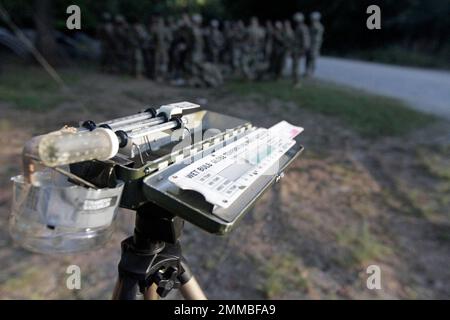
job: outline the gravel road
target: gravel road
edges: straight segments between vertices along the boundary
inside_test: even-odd
[[[403,100],[415,109],[450,119],[450,72],[398,66],[352,60],[330,57],[321,57],[318,63],[316,75],[317,78],[365,90],[369,92],[397,98]]]

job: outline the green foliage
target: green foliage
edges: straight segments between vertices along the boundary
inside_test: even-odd
[[[256,93],[269,98],[275,98],[285,101],[294,101],[299,107],[338,118],[342,122],[362,135],[371,138],[377,138],[385,136],[392,136],[405,134],[415,129],[429,124],[435,120],[434,116],[429,116],[409,108],[397,100],[360,91],[312,80],[304,81],[301,88],[296,89],[287,79],[275,82],[255,82],[233,81],[227,85],[228,90],[245,95],[251,93]]]
[[[207,21],[212,18],[227,19],[243,19],[247,21],[252,16],[257,16],[261,19],[290,19],[295,11],[303,11],[306,15],[316,10],[322,12],[325,35],[323,51],[327,54],[335,54],[339,55],[363,51],[377,50],[377,54],[372,54],[370,58],[380,62],[388,59],[393,63],[401,62],[403,57],[412,61],[405,63],[427,66],[434,66],[430,58],[423,62],[420,56],[415,57],[407,52],[431,56],[439,55],[447,58],[449,51],[448,31],[450,27],[450,8],[448,0],[380,0],[376,1],[368,0],[351,1],[339,0],[311,0],[285,1],[276,4],[272,1],[244,0],[160,0],[156,1],[144,0],[53,0],[51,6],[56,28],[66,33],[65,24],[67,18],[66,9],[71,3],[81,7],[83,31],[94,34],[103,12],[123,15],[129,19],[136,19],[146,23],[153,14],[160,14],[164,16],[198,12],[202,13]],[[2,0],[1,2],[17,24],[23,27],[33,27],[33,0]],[[382,29],[374,31],[366,29],[367,7],[373,4],[379,5],[382,13]],[[392,52],[391,47],[400,47],[405,50],[398,56]],[[390,57],[386,58],[382,50],[388,49]],[[378,53],[382,54],[378,60]]]
[[[357,50],[379,48],[392,45],[400,45],[410,50],[428,53],[436,53],[448,44],[448,31],[450,27],[450,8],[448,0],[362,0],[357,1],[337,0],[310,0],[286,1],[282,3],[264,2],[256,0],[223,0],[228,13],[233,17],[247,20],[251,16],[257,16],[263,19],[289,19],[295,11],[301,11],[307,14],[317,10],[321,12],[323,17],[322,21],[325,27],[324,51],[328,52],[347,53]],[[374,31],[366,29],[366,20],[368,16],[366,12],[367,6],[377,4],[381,9],[382,29]]]
[[[68,6],[73,4],[79,6],[81,10],[82,22],[82,29],[86,32],[95,32],[97,25],[101,22],[102,13],[108,12],[114,15],[119,14],[124,16],[128,19],[134,19],[146,23],[152,15],[179,15],[183,13],[189,13],[200,12],[208,19],[215,17],[225,17],[225,9],[221,0],[161,0],[157,1],[143,0],[59,0],[52,2],[52,14],[55,19],[55,28],[65,32],[66,21],[67,17],[66,10]],[[19,26],[33,27],[33,2],[28,0],[3,0],[2,3],[13,19]]]

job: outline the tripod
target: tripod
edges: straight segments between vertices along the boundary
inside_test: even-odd
[[[121,257],[118,267],[118,279],[115,286],[112,298],[116,300],[134,300],[139,292],[143,294],[145,300],[156,300],[160,297],[166,297],[169,292],[174,289],[179,289],[185,299],[194,300],[205,300],[206,298],[201,288],[192,274],[188,265],[182,254],[179,241],[185,221],[155,204],[149,202],[137,209],[134,235],[121,242]]]

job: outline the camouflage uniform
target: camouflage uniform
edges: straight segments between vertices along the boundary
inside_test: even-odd
[[[218,66],[212,63],[206,62],[201,65],[200,70],[200,77],[193,78],[193,85],[201,87],[217,87],[223,84],[223,76],[221,71]]]
[[[304,15],[299,12],[294,15],[294,20],[296,24],[294,32],[294,36],[295,36],[292,53],[292,74],[294,83],[298,83],[300,76],[300,62],[301,58],[305,55],[310,46],[310,37],[308,28],[304,22]]]
[[[246,33],[246,40],[243,44],[243,53],[241,57],[241,68],[243,73],[246,78],[251,80],[255,79],[259,77],[261,72],[264,68],[263,61],[264,63],[264,45],[265,33],[264,29],[259,26],[258,18],[253,17],[249,26]]]
[[[171,40],[171,35],[170,30],[166,27],[163,18],[157,18],[152,25],[150,32],[154,47],[154,65],[155,77],[157,81],[161,81],[168,76],[169,52]]]
[[[232,56],[233,54],[233,44],[234,46],[233,39],[233,23],[230,21],[224,21],[223,29],[224,43],[223,51],[222,60],[226,68],[227,72],[229,72],[233,70]]]
[[[224,37],[222,33],[219,29],[219,20],[212,20],[209,28],[207,32],[207,44],[210,61],[215,64],[218,64],[220,61],[220,55],[223,49],[224,45]]]
[[[144,56],[146,47],[149,40],[149,36],[146,29],[143,25],[139,23],[133,24],[131,29],[132,33],[132,38],[134,51],[133,68],[133,72],[136,77],[140,78],[144,75],[145,71],[145,65]]]
[[[188,53],[189,60],[188,68],[190,79],[191,85],[197,86],[201,86],[201,79],[202,75],[201,67],[204,62],[204,32],[202,28],[202,16],[198,14],[192,15],[192,24],[190,30],[191,41],[190,49]]]
[[[220,70],[217,66],[211,63],[205,62],[204,55],[204,33],[201,27],[202,21],[201,15],[195,15],[192,17],[191,34],[191,44],[189,52],[189,76],[188,81],[190,85],[198,87],[215,86],[222,84],[223,80]]]
[[[271,67],[271,57],[273,49],[273,38],[274,28],[272,22],[268,20],[266,23],[265,32],[264,54],[264,59],[267,65],[267,71],[269,71],[270,73]]]
[[[312,76],[315,70],[316,66],[316,60],[320,54],[321,44],[322,46],[324,28],[320,21],[321,16],[319,12],[313,12],[310,17],[311,21],[310,32],[310,38],[311,40],[310,47],[307,53],[306,60],[306,76]]]
[[[111,15],[108,13],[104,13],[102,19],[103,17],[103,22],[99,28],[97,32],[99,38],[101,43],[101,70],[104,72],[114,72],[115,62],[117,61],[114,43],[114,28]]]
[[[198,14],[192,16],[193,23],[191,29],[192,37],[192,41],[191,54],[190,56],[192,64],[201,64],[204,60],[204,32],[202,28],[202,16]]]
[[[190,65],[189,52],[191,50],[192,42],[192,29],[191,25],[192,23],[188,15],[183,15],[177,26],[173,25],[174,30],[173,35],[173,40],[171,46],[171,61],[170,61],[172,77],[175,82],[183,82],[188,75],[188,70]]]
[[[170,35],[171,40],[169,44],[168,53],[168,75],[171,79],[174,75],[175,69],[175,58],[174,53],[175,55],[176,41],[177,38],[176,33],[179,26],[179,25],[177,21],[174,17],[170,16],[168,16],[166,22],[167,22],[166,26]]]
[[[243,54],[246,37],[246,29],[244,23],[240,20],[234,24],[233,30],[232,45],[232,63],[233,71],[238,74],[242,74],[241,62]]]
[[[289,20],[285,20],[283,24],[284,32],[284,38],[286,50],[286,54],[287,56],[291,55],[294,51],[295,45],[295,34],[290,21]]]
[[[283,69],[286,56],[287,49],[287,45],[285,33],[285,29],[281,21],[277,21],[275,24],[273,36],[273,49],[271,57],[272,73],[271,75],[277,79],[281,77]]]
[[[131,66],[134,59],[134,52],[130,28],[123,16],[119,15],[115,17],[114,32],[115,44],[117,51],[117,62],[120,73],[134,74]]]

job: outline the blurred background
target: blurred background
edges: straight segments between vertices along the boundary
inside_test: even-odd
[[[113,238],[104,248],[88,253],[46,256],[28,252],[13,243],[7,230],[12,196],[10,177],[21,173],[21,148],[30,137],[89,119],[100,121],[133,113],[145,107],[180,101],[196,102],[208,109],[247,119],[259,126],[269,126],[283,119],[305,128],[302,139],[306,150],[291,166],[282,182],[270,190],[232,233],[224,237],[210,235],[188,224],[181,241],[194,272],[209,298],[266,299],[450,299],[450,62],[450,6],[447,0],[353,1],[302,0],[281,2],[248,0],[87,1],[52,1],[0,0],[0,299],[107,299],[111,296],[120,255],[120,241],[133,232],[134,212],[123,210],[119,213]],[[66,267],[73,263],[81,267],[82,289],[69,291],[66,286]],[[374,264],[380,266],[382,290],[368,290],[366,267]],[[381,30],[369,30],[366,25],[368,6],[374,4],[381,8]],[[68,30],[66,7],[76,4],[81,10],[81,29]],[[298,11],[304,14],[303,30],[295,15]],[[302,29],[310,40],[295,40]]]

